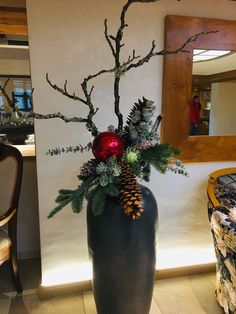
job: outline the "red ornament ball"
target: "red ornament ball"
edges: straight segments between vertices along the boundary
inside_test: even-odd
[[[108,158],[113,156],[119,158],[121,157],[124,151],[124,146],[125,148],[124,142],[122,138],[116,134],[111,132],[103,132],[96,136],[93,142],[92,149],[94,156],[99,160],[105,160]]]

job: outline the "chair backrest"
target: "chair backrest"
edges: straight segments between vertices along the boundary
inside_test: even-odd
[[[215,195],[215,186],[217,182],[217,179],[221,176],[229,174],[236,173],[236,169],[235,167],[233,168],[225,168],[217,170],[209,174],[207,192],[209,199],[214,206],[215,207],[219,206],[220,204]]]
[[[1,216],[8,216],[13,215],[17,211],[21,186],[23,169],[23,158],[19,150],[13,146],[7,145],[0,143],[0,194],[4,194],[0,196],[0,212]]]

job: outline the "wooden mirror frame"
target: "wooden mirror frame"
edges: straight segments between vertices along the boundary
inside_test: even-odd
[[[180,159],[185,162],[225,161],[236,161],[236,136],[232,135],[222,136],[188,136],[189,126],[189,104],[191,100],[192,88],[192,76],[193,48],[206,49],[220,49],[236,51],[236,21],[196,17],[176,16],[168,15],[165,19],[165,40],[164,45],[166,50],[171,50],[179,47],[191,36],[198,33],[217,30],[218,32],[200,36],[195,42],[190,43],[187,47],[188,53],[181,53],[164,56],[163,81],[163,98],[162,109],[163,117],[161,133],[162,142],[169,142],[175,147],[179,148],[181,152]]]

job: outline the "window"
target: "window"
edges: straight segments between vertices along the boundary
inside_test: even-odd
[[[32,109],[31,96],[32,91],[31,90],[31,83],[30,79],[26,78],[20,78],[18,79],[12,79],[13,87],[12,97],[16,103],[16,104],[20,111],[29,111]]]
[[[9,98],[13,100],[20,111],[27,112],[32,110],[31,94],[32,94],[31,84],[31,80],[30,77],[12,77],[8,78],[7,76],[5,77],[0,77],[0,85],[4,85],[9,78],[9,80],[5,87],[7,95],[8,93]],[[3,110],[3,106],[6,105],[7,107],[7,100],[0,91],[0,111]]]
[[[17,91],[12,93],[13,98],[16,103],[16,105],[19,109],[21,111],[30,111],[32,109],[31,98],[31,91],[27,91],[25,92],[21,91]]]

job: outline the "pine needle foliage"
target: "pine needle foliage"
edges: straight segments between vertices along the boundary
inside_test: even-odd
[[[78,202],[79,202],[77,195],[78,191],[78,189],[74,190],[59,190],[59,194],[55,201],[60,204],[56,207],[49,213],[48,218],[51,218],[62,209],[70,203],[74,204],[72,205],[73,212],[76,205],[79,209],[79,206]]]
[[[138,145],[147,141],[156,141],[157,137],[156,133],[152,131],[152,124],[153,126],[152,120],[155,110],[154,102],[143,98],[142,102],[139,98],[138,103],[135,103],[127,119],[125,130],[125,137],[127,142],[132,146]]]
[[[64,154],[73,153],[81,152],[81,153],[90,151],[92,146],[92,143],[88,143],[87,145],[83,147],[82,145],[70,146],[61,148],[59,147],[52,148],[47,151],[46,154],[52,156]]]
[[[52,210],[48,216],[48,218],[51,218],[63,208],[70,204],[72,208],[73,212],[77,213],[81,212],[85,200],[91,201],[91,205],[94,215],[100,215],[103,210],[105,201],[107,196],[114,197],[119,197],[119,188],[118,188],[120,181],[121,167],[119,166],[115,157],[111,157],[104,162],[97,163],[97,165],[94,169],[92,174],[86,176],[79,175],[79,179],[83,180],[76,190],[67,190],[63,189],[59,191],[59,194],[55,201],[60,204]],[[93,166],[96,164],[91,161]]]
[[[140,218],[143,210],[141,199],[141,193],[136,178],[147,181],[149,181],[152,166],[161,173],[165,173],[169,171],[187,176],[187,174],[181,161],[174,159],[179,152],[168,144],[160,144],[152,121],[154,106],[152,101],[149,101],[145,99],[136,103],[132,110],[128,118],[127,125],[123,133],[123,139],[126,145],[126,148],[120,160],[115,157],[110,157],[103,161],[99,161],[93,158],[82,165],[78,179],[82,181],[76,190],[60,190],[56,201],[59,205],[52,210],[48,217],[52,217],[63,208],[70,204],[74,213],[81,212],[85,200],[90,202],[92,211],[95,216],[102,214],[107,197],[119,197],[121,201],[121,206],[125,214],[135,219]],[[83,151],[80,145],[77,150]]]
[[[169,166],[170,160],[174,159],[175,157],[179,152],[178,150],[172,148],[170,144],[166,143],[167,144],[158,144],[151,148],[142,152],[141,155],[142,155],[142,159],[153,166],[158,171],[163,174],[167,172],[169,170]],[[179,166],[182,165],[180,162]],[[178,165],[175,166],[178,167]]]

